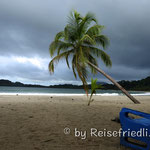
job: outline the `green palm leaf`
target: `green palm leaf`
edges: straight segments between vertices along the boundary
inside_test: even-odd
[[[68,68],[70,68],[69,64],[70,62],[69,56],[72,56],[72,70],[75,77],[76,79],[78,76],[81,80],[86,93],[88,93],[88,86],[87,84],[88,74],[89,67],[92,73],[97,73],[96,69],[91,66],[88,62],[90,62],[96,66],[98,67],[98,59],[96,58],[101,58],[101,59],[104,63],[107,66],[111,66],[111,61],[109,56],[102,50],[97,47],[102,46],[100,47],[105,48],[109,43],[109,41],[107,37],[101,34],[102,31],[104,27],[105,26],[99,25],[94,14],[90,13],[87,13],[83,18],[77,11],[73,11],[68,18],[68,23],[65,27],[64,30],[56,34],[54,41],[51,43],[49,48],[51,57],[55,56],[54,55],[56,51],[57,52],[55,57],[50,61],[49,66],[49,70],[50,72],[54,72],[54,67],[56,62],[57,64],[60,59],[65,59],[67,64]]]
[[[102,46],[105,50],[109,44],[109,39],[104,35],[97,35],[99,36],[95,36],[95,41],[97,44],[98,45]]]
[[[59,60],[63,58],[66,58],[66,60],[68,62],[68,57],[71,53],[73,53],[73,49],[70,50],[62,53],[56,56],[52,59],[49,64],[49,71],[52,73],[54,72],[54,63],[57,63]],[[69,65],[69,62],[68,65]],[[67,57],[67,58],[66,57]]]
[[[99,35],[103,29],[105,27],[97,24],[95,25],[94,25],[87,30],[86,34],[87,34],[92,37],[93,36],[99,36]]]
[[[89,107],[90,103],[95,99],[92,99],[93,94],[96,94],[96,90],[99,89],[103,88],[102,87],[102,85],[98,84],[97,83],[97,79],[93,79],[92,77],[91,82],[91,93],[88,104]]]

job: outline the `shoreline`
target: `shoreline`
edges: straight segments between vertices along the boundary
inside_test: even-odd
[[[16,96],[14,95],[20,96],[18,95],[23,96],[86,96],[86,94],[78,93],[0,93],[0,96],[4,96],[4,95],[8,96],[6,95],[11,96]],[[126,96],[122,93],[99,93],[94,96]],[[132,94],[130,95],[137,96],[150,96],[150,92],[147,92],[143,93]],[[90,96],[90,93],[89,94]]]

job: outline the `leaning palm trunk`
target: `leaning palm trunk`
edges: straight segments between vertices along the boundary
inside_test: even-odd
[[[107,78],[115,85],[129,98],[136,104],[140,104],[141,103],[137,100],[131,95],[119,84],[113,79],[102,70],[90,62],[87,63],[94,68],[99,72],[105,76]]]

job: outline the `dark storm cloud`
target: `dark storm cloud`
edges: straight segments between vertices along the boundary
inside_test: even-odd
[[[149,60],[150,52],[150,44],[149,40],[150,36],[150,32],[149,28],[150,24],[150,20],[144,16],[148,16],[147,15],[145,12],[143,15],[143,18],[138,18],[137,20],[131,17],[131,19],[129,16],[128,20],[126,19],[121,23],[120,28],[116,29],[116,33],[115,33],[110,36],[111,38],[111,45],[112,51],[111,49],[110,53],[113,57],[112,58],[114,63],[118,63],[127,66],[137,68],[145,69],[145,68],[149,69],[150,59]]]
[[[7,3],[11,1],[7,0],[4,1],[4,0],[0,2],[0,17],[1,21],[0,25],[1,33],[0,37],[1,41],[0,43],[1,47],[0,53],[3,54],[10,53],[10,51],[14,54],[24,55],[28,56],[33,55],[47,56],[48,52],[48,47],[50,42],[54,36],[56,32],[58,32],[62,28],[64,23],[65,23],[66,18],[66,14],[61,13],[61,8],[57,9],[60,3],[56,2],[54,4],[49,1],[42,3],[43,2],[33,0],[29,2],[24,1],[14,0],[13,3]]]
[[[21,0],[13,0],[13,2],[9,0],[0,0],[0,50],[1,62],[0,66],[1,72],[1,78],[13,78],[14,80],[21,79],[27,82],[40,82],[46,84],[46,81],[56,83],[59,79],[59,83],[76,81],[70,69],[69,71],[64,63],[59,64],[56,68],[55,75],[50,76],[47,67],[50,58],[48,48],[50,43],[53,39],[55,34],[60,31],[61,31],[67,22],[67,17],[71,9],[76,9],[83,15],[89,11],[95,13],[99,21],[99,23],[106,26],[104,32],[110,39],[110,46],[107,51],[111,58],[114,66],[110,69],[107,69],[102,62],[102,68],[117,80],[126,79],[130,80],[144,78],[150,74],[149,63],[150,65],[150,41],[149,43],[150,35],[150,29],[149,31],[150,21],[149,17],[150,11],[149,6],[150,2],[146,0],[139,1],[135,0],[130,1],[128,0],[124,1],[116,0],[88,0],[88,2],[85,0],[80,1],[66,0],[59,1],[45,0],[46,1],[34,0],[29,1]],[[22,64],[14,61],[9,63],[8,59],[13,56],[19,57],[20,56],[28,58],[35,57],[48,60],[42,65],[46,66],[46,69],[39,68],[31,63]],[[105,80],[104,77],[97,75],[99,79]]]

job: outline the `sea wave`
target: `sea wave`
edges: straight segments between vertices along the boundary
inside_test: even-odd
[[[147,93],[143,93],[133,94],[130,95],[134,95],[137,96],[135,95],[139,96],[137,95],[142,96],[148,95],[149,97],[150,93],[150,92],[145,92]]]
[[[2,92],[4,93],[0,93],[0,95],[24,95],[39,96],[84,96],[87,94],[72,93],[74,94],[68,93],[6,93]],[[115,96],[124,95],[121,93],[100,93],[96,94],[96,96]],[[130,95],[137,96],[146,96],[150,95],[150,92],[146,92],[144,93],[132,94]]]

